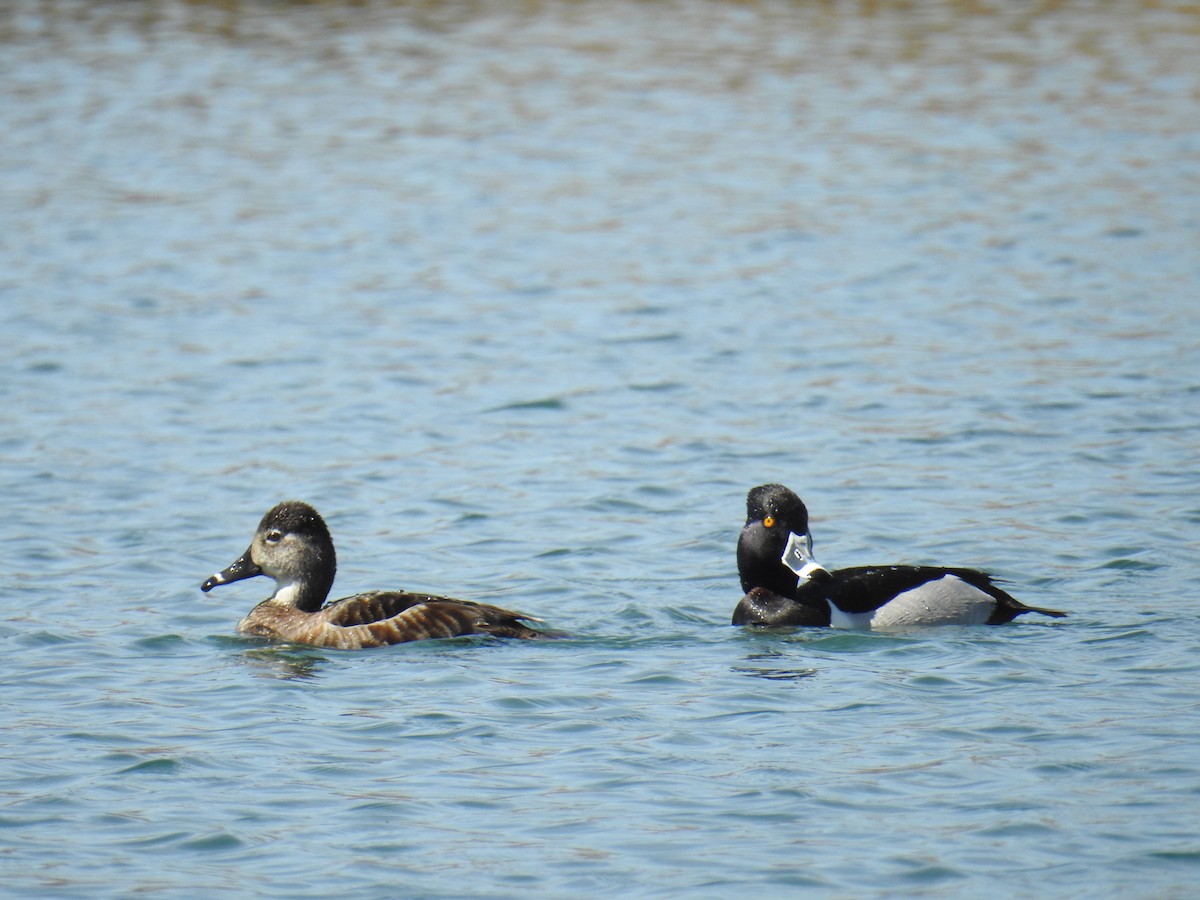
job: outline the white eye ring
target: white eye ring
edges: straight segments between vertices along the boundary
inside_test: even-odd
[[[281,531],[277,530],[272,530],[266,534],[264,539],[267,543],[272,544],[278,543],[282,539],[283,535]]]

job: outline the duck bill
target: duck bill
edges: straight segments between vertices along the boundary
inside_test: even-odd
[[[802,535],[791,532],[781,561],[801,579],[808,580],[818,573],[828,574],[827,570],[816,561],[812,552],[812,536],[806,533]]]
[[[262,574],[261,568],[252,561],[250,548],[246,552],[225,569],[209,577],[201,586],[202,592],[207,592],[217,586],[257,576]]]

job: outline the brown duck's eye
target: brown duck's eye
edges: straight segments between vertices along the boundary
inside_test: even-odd
[[[282,532],[278,530],[270,530],[265,536],[265,540],[267,543],[274,544],[279,542],[283,536]]]
[[[775,521],[774,516],[768,515],[763,519],[763,523],[765,527],[770,528],[774,526]]]

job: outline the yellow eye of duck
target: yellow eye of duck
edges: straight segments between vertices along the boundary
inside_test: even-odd
[[[769,528],[773,527],[775,523],[775,519],[771,515],[767,515],[763,520],[763,523],[765,527]]]

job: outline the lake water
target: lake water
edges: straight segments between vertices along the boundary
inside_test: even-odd
[[[1192,897],[1200,869],[1200,14],[1188,3],[579,2],[354,4],[12,2],[0,12],[0,445],[3,750],[0,754],[0,876],[6,896],[524,897],[529,896]],[[1070,619],[896,633],[752,633],[727,624],[740,593],[733,556],[748,487],[784,481],[808,501],[819,558],[829,566],[905,561],[987,567],[1025,602],[1069,610]],[[243,551],[262,512],[287,497],[308,500],[327,516],[342,562],[334,594],[397,586],[489,601],[538,615],[571,637],[551,642],[446,641],[355,653],[273,646],[235,635],[235,622],[270,589],[261,578],[202,596],[199,583]]]

